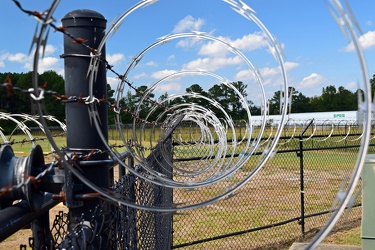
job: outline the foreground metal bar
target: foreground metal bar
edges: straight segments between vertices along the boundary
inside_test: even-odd
[[[4,240],[36,219],[48,212],[48,211],[59,203],[58,201],[51,200],[44,204],[39,210],[32,212],[29,205],[27,201],[24,200],[16,204],[6,208],[0,211],[0,242]]]
[[[366,162],[363,169],[362,174],[362,189],[363,193],[362,198],[362,202],[363,206],[362,207],[363,215],[362,226],[361,231],[362,245],[362,249],[366,250],[375,249],[375,231],[374,227],[375,219],[375,215],[374,211],[375,207],[375,199],[374,195],[375,181],[374,183],[375,177],[375,154],[368,154],[366,158]]]

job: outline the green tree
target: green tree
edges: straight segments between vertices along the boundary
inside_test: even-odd
[[[32,99],[29,94],[24,91],[2,88],[0,92],[1,99],[0,104],[0,108],[4,111],[11,113],[21,113],[30,114],[35,112]],[[38,76],[38,88],[43,88],[47,90],[55,92],[59,95],[64,94],[64,79],[54,71],[47,71]],[[8,76],[11,81],[13,86],[23,90],[27,90],[34,87],[32,83],[33,72],[25,73],[0,73],[0,81],[5,82]],[[65,117],[65,107],[50,94],[45,94],[44,99],[45,109],[48,115],[55,116],[58,120],[63,121]]]
[[[115,102],[115,98],[113,97],[115,92],[115,90],[112,90],[111,86],[107,82],[107,100],[110,104],[114,104]],[[108,110],[108,124],[114,124],[115,122],[115,117],[116,115],[113,109],[112,108]]]
[[[300,113],[311,112],[312,108],[311,109],[310,98],[307,97],[300,92],[296,91],[293,91],[292,100],[292,105],[291,112],[294,113]]]
[[[232,113],[232,118],[236,120],[242,119],[246,116],[246,112],[240,99],[238,94],[231,88],[229,88],[228,95],[229,99],[229,103],[230,109]],[[240,93],[245,99],[246,101],[247,93],[246,91],[247,85],[240,81],[232,83],[232,84]],[[249,103],[245,104],[248,105],[248,104]]]
[[[310,102],[311,112],[321,112],[323,109],[323,104],[322,97],[320,96],[313,96],[315,97],[310,97]]]
[[[29,95],[19,91],[15,91],[13,92],[14,96],[14,100],[15,104],[12,113],[25,113],[29,114],[32,112],[30,102],[31,102],[30,98],[31,98]],[[13,82],[13,86],[26,90],[33,87],[32,84],[32,75],[33,73],[31,71],[27,73],[20,73],[18,80]]]
[[[204,94],[205,92],[202,87],[198,84],[194,84],[190,86],[191,87],[186,88],[186,92],[191,93],[193,92],[196,93]]]
[[[249,100],[248,103],[248,107],[249,105],[250,112],[252,116],[257,115],[261,115],[261,108],[258,106],[254,105],[254,103],[253,102]],[[246,114],[243,118],[246,119],[248,118]]]
[[[280,113],[280,101],[281,91],[276,91],[273,96],[269,101],[269,114],[271,115],[275,115]]]
[[[0,89],[0,110],[5,112],[12,113],[14,112],[14,109],[16,104],[15,99],[16,99],[14,91],[12,91],[12,87],[9,84],[9,86],[1,88]],[[4,83],[11,84],[13,87],[17,80],[18,82],[19,74],[8,72],[4,72],[6,73],[0,73],[0,83]]]
[[[136,92],[134,96],[134,101],[137,105],[137,109],[138,107],[140,111],[140,117],[145,118],[148,113],[149,113],[150,109],[150,108],[155,104],[151,102],[154,100],[155,95],[152,93],[150,93],[146,96],[145,95],[145,91],[146,92],[148,88],[147,86],[142,86],[138,87]],[[142,103],[140,103],[142,99],[142,97],[143,99]],[[145,98],[143,98],[144,96],[146,97]]]
[[[47,90],[53,91],[55,92],[59,95],[63,95],[64,93],[64,80],[60,74],[59,76],[56,72],[52,71],[47,71],[42,74],[38,77],[39,82],[39,86]],[[53,96],[46,94],[44,99],[46,110],[48,114],[53,116],[60,121],[64,121],[65,117],[65,108],[63,104],[55,99]]]
[[[121,122],[126,124],[127,123],[131,123],[133,118],[132,117],[131,113],[134,112],[134,111],[136,104],[133,96],[130,90],[128,90],[123,98],[119,101],[119,105],[122,110],[120,114],[121,114]]]
[[[165,92],[165,93],[161,95],[158,99],[159,102],[162,102],[168,98],[169,96],[167,92]]]
[[[322,100],[322,106],[323,110],[320,111],[336,111],[340,110],[338,103],[337,94],[336,96],[337,91],[336,87],[332,85],[330,85],[326,87],[323,87],[322,92],[322,96],[321,94]]]
[[[311,103],[310,104],[311,99],[307,97],[293,87],[289,87],[288,90],[288,95],[289,95],[287,100],[288,106],[288,113],[290,108],[291,113],[298,113],[311,112],[312,108]],[[280,103],[281,99],[284,99],[284,91],[276,91],[271,99],[269,99],[270,107],[270,114],[272,115],[279,114],[282,107],[280,107]]]
[[[375,88],[375,75],[374,73],[372,79],[370,79],[371,91],[371,96],[373,97],[374,96]]]
[[[147,89],[147,86],[139,86],[133,95],[130,90],[128,90],[124,97],[120,100],[120,106],[123,110],[121,115],[122,123],[131,123],[133,120],[133,115],[135,115],[136,109],[140,109],[139,110],[138,116],[141,118],[145,118],[149,112],[151,107],[154,105],[152,101],[155,95],[151,93],[143,99],[142,103],[140,104],[141,101]]]
[[[209,102],[208,100],[201,97],[198,97],[184,96],[184,101],[187,103],[195,103],[204,107],[205,107],[209,106]],[[187,88],[186,87],[186,92],[189,93],[196,93],[204,97],[208,97],[208,93],[204,91],[202,87],[201,86],[197,84],[194,84]]]
[[[357,109],[357,94],[350,91],[341,86],[340,87],[336,89],[336,87],[332,85],[325,87],[322,92],[321,99],[322,105],[321,103],[322,110],[319,111],[342,111],[353,110]]]
[[[357,94],[350,91],[341,86],[340,86],[337,91],[337,101],[339,109],[340,110],[344,111],[355,110],[357,109],[357,102],[358,104]]]
[[[107,83],[107,100],[111,103],[113,103],[115,100],[114,96],[115,90],[112,90],[111,86],[109,86],[111,85]]]
[[[215,85],[208,90],[208,96],[213,99],[220,103],[223,108],[232,118],[232,119],[237,120],[245,118],[246,112],[240,99],[239,96],[234,89],[230,87],[223,83],[219,85]],[[237,89],[240,94],[246,99],[247,95],[246,89],[247,85],[240,81],[231,83],[235,89]],[[218,108],[211,106],[210,109],[217,114],[221,116]]]

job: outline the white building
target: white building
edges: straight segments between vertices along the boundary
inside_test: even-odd
[[[362,119],[358,111],[335,111],[333,112],[323,112],[301,113],[294,113],[288,114],[286,120],[290,123],[298,124],[302,124],[309,120],[314,119],[316,124],[328,122],[336,124],[342,123],[343,124],[360,124]],[[268,115],[267,118],[267,123],[279,123],[281,119],[281,115]],[[251,120],[253,121],[254,125],[262,123],[263,116],[252,116]]]

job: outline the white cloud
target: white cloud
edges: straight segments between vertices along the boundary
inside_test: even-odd
[[[9,55],[7,59],[12,62],[25,63],[29,58],[29,56],[25,54],[21,53],[15,53],[17,54],[13,54]]]
[[[56,47],[54,46],[49,44],[48,46],[47,44],[44,50],[44,55],[51,55],[55,53],[56,51]],[[43,53],[42,49],[41,51],[41,55]]]
[[[271,83],[275,83],[279,84],[280,82],[281,81],[277,79],[281,77],[281,74],[280,67],[276,67],[272,68],[268,67],[266,67],[258,69],[259,74],[261,75],[262,83],[263,85],[267,85]],[[248,69],[250,70],[244,70],[240,71],[235,75],[235,79],[239,81],[252,80],[256,79],[255,78],[255,74],[252,70]]]
[[[8,57],[9,53],[4,51],[1,51],[0,54],[0,68],[5,67],[5,61]]]
[[[218,39],[230,44],[234,47],[243,52],[247,52],[251,51],[265,47],[268,43],[266,38],[260,31],[255,33],[249,34],[235,40],[231,40],[230,38],[224,37],[218,37]],[[204,45],[200,48],[199,53],[203,55],[214,56],[223,56],[231,52],[225,47],[227,46],[217,41],[211,41]]]
[[[308,76],[303,78],[301,82],[298,84],[299,88],[307,88],[318,85],[324,82],[325,81],[324,77],[316,73],[313,73]]]
[[[358,40],[360,44],[363,49],[367,49],[373,47],[375,47],[375,31],[368,31],[368,32],[360,36]],[[355,50],[353,42],[352,41],[349,45],[344,48],[344,51],[349,52],[351,52]]]
[[[107,82],[111,87],[112,90],[116,90],[117,86],[119,82],[119,79],[116,77],[107,77]]]
[[[155,88],[155,92],[156,91],[163,93],[168,92],[166,93],[170,93],[179,92],[177,91],[181,90],[182,86],[180,83],[175,82],[171,82],[171,83],[164,84],[160,84]]]
[[[276,51],[275,47],[270,47],[266,50],[271,54],[274,55],[275,58]],[[285,44],[281,44],[277,47],[279,47],[279,51],[282,55],[284,52]]]
[[[268,78],[276,77],[274,76],[280,77],[281,75],[281,70],[280,66],[279,66],[271,68],[267,67],[261,68],[260,67],[259,72],[264,80],[271,80]],[[235,77],[236,80],[247,80],[252,79],[254,78],[254,74],[252,70],[248,69],[249,70],[242,70],[237,73]],[[299,64],[295,62],[284,62],[284,67],[286,71],[289,71],[297,67],[299,67]]]
[[[56,72],[61,75],[65,74],[64,73],[64,69],[59,65],[62,65],[62,60],[58,57],[54,57],[53,55],[57,50],[55,46],[51,45],[46,45],[44,52],[44,57],[39,60],[38,69],[39,73],[42,73],[48,70],[52,70]],[[34,59],[35,49],[30,54],[18,53],[13,54],[6,52],[2,53],[0,57],[0,67],[5,65],[5,60],[13,63],[17,63],[21,64],[23,68],[29,71],[33,69],[33,63]],[[42,56],[43,54],[42,48],[40,48],[40,56]]]
[[[45,57],[39,61],[38,68],[38,72],[41,73],[46,72],[44,71],[52,70],[56,72],[61,72],[61,68],[59,68],[58,63],[61,60],[55,57]],[[24,66],[23,66],[26,70],[30,71],[33,70],[33,58],[34,57],[30,56],[25,59]]]
[[[288,62],[290,61],[284,63],[285,70],[286,69],[288,71],[293,69],[299,67],[299,63],[293,62]]]
[[[167,76],[172,74],[176,72],[175,70],[160,70],[162,71],[157,71],[153,73],[152,73],[151,77],[153,77],[155,79],[160,79]]]
[[[56,73],[60,75],[64,78],[65,78],[65,69],[63,68],[58,68],[56,71]]]
[[[243,61],[240,57],[236,56],[236,57],[227,58],[223,57],[211,58],[199,58],[195,60],[183,65],[183,68],[188,70],[203,69],[209,71],[214,71],[227,66],[239,65],[244,62]]]
[[[173,33],[180,33],[186,31],[199,31],[204,24],[205,22],[205,20],[201,18],[195,18],[189,15],[188,15],[177,23],[174,28],[172,32]]]
[[[186,38],[188,39],[184,39],[177,42],[176,47],[181,48],[189,48],[201,43],[202,41],[201,39],[197,38]]]
[[[235,79],[238,80],[242,81],[246,80],[253,79],[253,71],[251,70],[242,70],[236,73],[238,74],[235,75]]]
[[[145,62],[145,66],[156,67],[159,65],[154,61],[150,61],[146,63]]]
[[[246,35],[239,39],[234,40],[233,43],[235,46],[237,48],[244,51],[250,51],[258,49],[263,47],[268,46],[268,42],[265,36],[260,32],[256,32],[256,33]]]
[[[134,77],[133,75],[134,79],[138,79],[143,78],[147,76],[146,73],[142,72],[142,73],[134,75]]]
[[[358,87],[358,83],[353,81],[354,82],[350,82],[346,84],[345,88],[351,91],[355,91],[357,90],[359,86]]]
[[[230,52],[225,45],[219,42],[215,41],[210,41],[202,46],[199,51],[199,54],[209,56],[224,56]],[[228,40],[221,37],[219,37],[220,40]]]
[[[51,68],[53,67],[58,63],[59,59],[54,57],[46,57],[42,59],[42,67],[46,68],[47,71],[49,69],[47,68]]]
[[[175,59],[175,55],[170,55],[167,60],[170,61]]]
[[[123,54],[119,53],[114,53],[116,54],[112,54],[106,55],[106,60],[108,61],[109,65],[113,65],[112,66],[116,65],[122,61],[123,61],[125,57],[124,56]]]

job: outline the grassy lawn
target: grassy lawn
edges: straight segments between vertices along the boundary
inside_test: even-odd
[[[201,239],[208,238],[272,224],[300,216],[300,186],[299,177],[300,161],[295,152],[276,154],[254,178],[247,183],[231,198],[222,200],[201,208],[179,213],[173,216],[173,244],[177,245]],[[343,179],[349,174],[357,156],[353,149],[348,150],[318,150],[304,152],[306,212],[311,213],[329,210]],[[300,227],[297,221],[286,225],[227,238],[207,243],[203,245],[199,244],[183,249],[212,249],[225,248],[225,243],[231,249],[241,249],[245,245],[255,249],[258,243],[267,242],[271,245],[276,242],[281,242],[286,239],[300,239]],[[174,202],[178,204],[187,204],[199,202],[212,198],[224,190],[244,179],[254,168],[263,156],[252,156],[246,164],[234,175],[220,183],[195,190],[174,190]],[[345,227],[333,232],[324,242],[328,243],[355,245],[360,245],[360,225],[351,223],[350,227]],[[176,148],[182,158],[205,155],[210,150],[214,154],[218,148],[211,148],[207,145],[202,144],[193,146],[189,145]],[[14,143],[12,147],[16,155],[21,156],[29,155],[32,145],[24,135],[15,135],[9,140]],[[161,130],[145,130],[139,137],[144,145],[156,144],[161,134]],[[51,152],[51,144],[42,136],[35,136],[37,143],[42,146],[44,153]],[[109,144],[122,145],[118,132],[110,130],[109,135]],[[312,231],[322,226],[328,217],[322,217],[321,221],[308,224],[307,229]],[[53,138],[59,147],[66,147],[66,141],[64,136]],[[298,148],[299,141],[294,139],[282,147],[289,148]],[[179,131],[183,138],[192,138],[191,132],[186,128]],[[307,148],[316,145],[318,141],[308,141],[303,144]],[[193,168],[202,163],[191,161],[189,167]],[[344,146],[345,142],[336,140],[335,145]],[[131,138],[131,132],[123,130],[127,138]],[[277,246],[283,250],[290,242]],[[356,213],[357,223],[360,218],[360,213]],[[150,150],[145,150],[145,157],[149,154]],[[18,238],[12,236],[7,242]],[[306,237],[302,241],[310,239]]]

